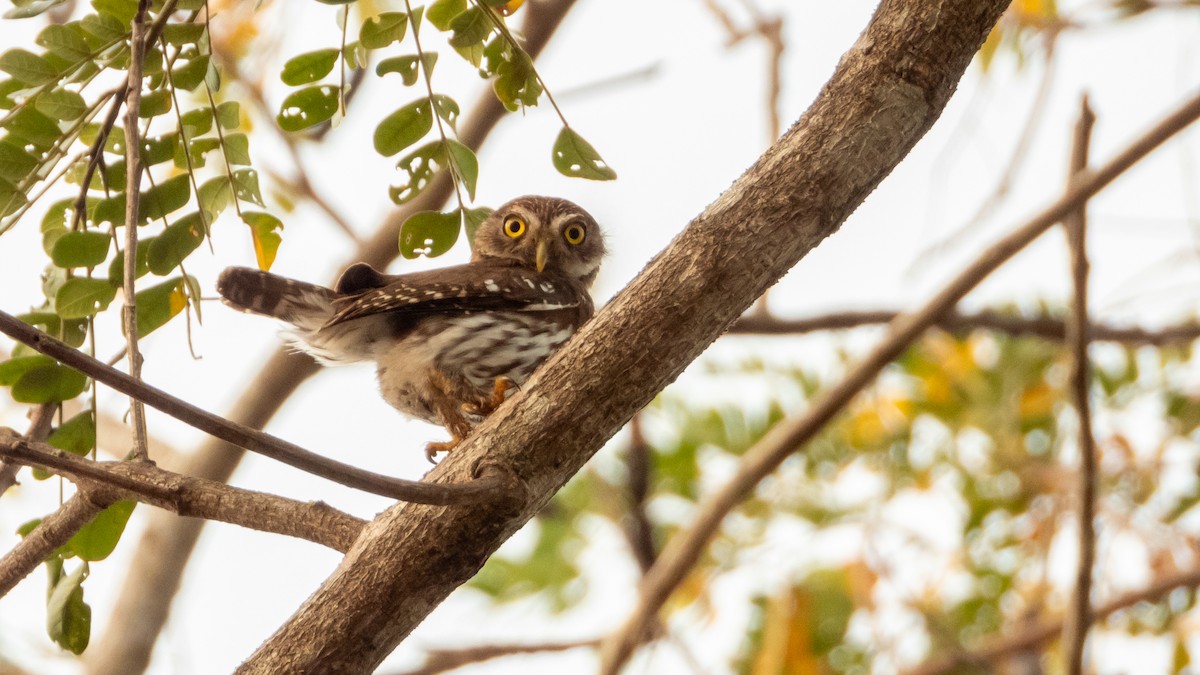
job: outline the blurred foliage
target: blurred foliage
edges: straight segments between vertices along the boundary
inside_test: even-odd
[[[909,350],[815,440],[799,451],[728,518],[697,569],[676,593],[663,615],[668,626],[687,634],[713,619],[711,589],[725,577],[742,579],[749,612],[743,644],[729,668],[746,674],[865,673],[910,663],[914,643],[929,655],[964,648],[1028,622],[1061,615],[1069,591],[1052,572],[1051,549],[1075,547],[1071,509],[1076,461],[1076,423],[1067,392],[1068,355],[1061,343],[980,331],[959,335],[934,331]],[[1191,346],[1158,349],[1096,344],[1093,392],[1101,471],[1099,587],[1160,575],[1199,564],[1197,555],[1197,430],[1200,395],[1185,382],[1195,382],[1200,368]],[[641,415],[652,454],[645,511],[660,544],[688,520],[697,503],[725,479],[733,462],[787,412],[797,412],[833,378],[756,358],[731,366],[711,366],[683,391],[671,388]],[[495,557],[471,585],[500,602],[539,596],[553,612],[570,609],[583,599],[577,554],[595,527],[624,528],[633,516],[624,454],[603,453],[536,520],[537,542],[527,555]],[[1104,631],[1168,636],[1196,618],[1192,590],[1164,602],[1139,604],[1105,621]],[[1156,439],[1145,431],[1147,408],[1166,423]],[[1172,642],[1177,662],[1190,662],[1185,641]],[[857,543],[828,548],[825,544],[850,537]],[[790,565],[762,568],[765,558]],[[1138,570],[1129,557],[1149,561]],[[758,401],[752,392],[770,392]]]

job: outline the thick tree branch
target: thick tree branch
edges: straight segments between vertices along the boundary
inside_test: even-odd
[[[87,652],[89,671],[93,675],[129,675],[145,671],[155,639],[166,620],[170,603],[178,588],[183,570],[198,538],[203,521],[187,521],[152,515],[128,573],[109,624],[117,628],[107,632]],[[280,349],[273,354],[231,407],[231,420],[252,428],[263,428],[295,390],[319,368],[311,359]],[[453,194],[450,182],[443,173],[414,201],[389,215],[375,235],[356,251],[347,263],[365,261],[377,267],[385,267],[398,256],[397,240],[400,226],[409,215],[421,210],[438,210]],[[536,60],[572,7],[575,0],[553,0],[526,6],[527,16],[521,27],[526,51]],[[226,483],[244,454],[238,446],[212,440],[194,453],[182,473]],[[491,91],[486,91],[459,123],[459,140],[476,152],[507,112]]]
[[[889,325],[888,337],[802,415],[780,422],[746,453],[733,479],[699,506],[693,524],[675,536],[645,578],[639,603],[628,623],[604,646],[601,673],[611,675],[628,657],[635,644],[685,574],[693,566],[726,515],[771,471],[815,436],[844,406],[926,329],[999,266],[1161,144],[1200,117],[1200,94],[1166,117],[1097,171],[1078,174],[1063,196],[1011,234],[991,246],[918,311],[900,316]]]
[[[842,330],[889,323],[902,313],[897,311],[879,310],[875,311],[841,312],[798,319],[782,319],[756,313],[748,314],[737,321],[728,331],[727,335],[796,335],[829,330]],[[1066,341],[1066,320],[1050,315],[1027,317],[1015,316],[995,311],[984,311],[976,313],[949,312],[938,319],[934,325],[949,332],[961,332],[975,330],[986,330],[1004,333],[1017,337],[1034,337],[1061,342]],[[1121,327],[1100,323],[1089,323],[1086,332],[1089,342],[1112,342],[1130,346],[1161,346],[1185,344],[1200,339],[1200,323],[1190,322],[1155,330],[1135,327]]]
[[[338,483],[384,496],[433,504],[467,504],[494,497],[502,482],[489,479],[472,479],[456,485],[433,485],[429,483],[400,479],[371,472],[317,454],[284,440],[215,415],[119,371],[41,332],[6,313],[0,311],[0,332],[91,377],[97,381],[128,395],[217,438]]]
[[[345,553],[366,522],[319,502],[304,503],[278,496],[241,489],[212,481],[184,476],[160,469],[149,463],[120,461],[112,462],[95,462],[72,455],[42,443],[30,442],[15,436],[6,437],[0,429],[0,457],[64,475],[85,488],[92,483],[104,488],[118,500],[130,499],[159,507],[179,515],[229,523],[261,531],[298,537]]]
[[[478,462],[503,465],[528,491],[525,501],[440,509],[407,503],[387,510],[369,525],[335,572],[239,670],[244,673],[366,672],[374,668],[445,596],[475,573],[499,544],[524,524],[602,445],[746,310],[762,293],[842,223],[936,121],[972,57],[1007,3],[1002,0],[884,0],[866,29],[807,113],[749,171],[692,223],[643,272],[536,373],[530,383],[489,418],[430,474],[435,481],[458,481]]]
[[[1096,513],[1097,459],[1091,420],[1090,391],[1090,373],[1088,355],[1088,262],[1086,250],[1086,201],[1063,220],[1069,244],[1074,292],[1071,315],[1067,325],[1068,344],[1071,350],[1071,368],[1070,385],[1077,415],[1080,462],[1078,475],[1079,547],[1075,586],[1063,635],[1066,652],[1066,670],[1069,675],[1082,675],[1085,643],[1090,622],[1090,603],[1096,539],[1094,521]],[[1091,134],[1095,119],[1085,95],[1075,131],[1070,166],[1072,179],[1087,169]]]
[[[97,503],[88,495],[81,492],[71,497],[55,512],[45,517],[39,525],[10,551],[0,559],[0,599],[4,596],[19,582],[31,573],[57,549],[63,545],[104,508],[109,503]]]
[[[1016,633],[989,641],[979,648],[935,657],[908,671],[903,675],[948,675],[967,669],[981,666],[986,667],[1012,654],[1034,650],[1050,642],[1062,634],[1064,622],[1060,619],[1042,621]],[[1101,621],[1115,613],[1144,602],[1156,602],[1177,588],[1194,588],[1200,585],[1200,567],[1161,579],[1142,589],[1124,594],[1094,608],[1092,614],[1093,621]]]

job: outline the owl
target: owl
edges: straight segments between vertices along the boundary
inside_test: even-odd
[[[216,286],[225,304],[239,310],[273,317],[286,323],[285,335],[294,347],[328,366],[373,360],[383,398],[402,413],[446,427],[452,438],[447,442],[432,443],[425,449],[428,457],[453,448],[484,417],[502,403],[508,390],[519,386],[595,312],[589,292],[605,253],[604,237],[595,220],[584,209],[565,199],[526,195],[506,203],[490,215],[475,231],[471,261],[465,264],[398,275],[384,275],[363,262],[347,268],[332,289],[248,268],[231,267],[221,273]]]

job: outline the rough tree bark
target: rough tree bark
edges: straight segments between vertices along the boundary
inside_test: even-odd
[[[844,221],[936,121],[972,57],[1005,7],[1008,0],[884,0],[870,23],[806,114],[533,378],[521,392],[494,414],[429,475],[434,481],[458,481],[489,470],[509,477],[517,497],[502,502],[459,508],[397,503],[370,524],[334,573],[238,671],[245,673],[369,672],[450,592],[471,577],[505,539],[525,523],[628,419],[679,374],[759,296]]]
[[[178,591],[184,569],[204,525],[204,520],[180,519],[171,513],[155,512],[150,518],[108,623],[109,628],[86,654],[89,675],[130,675],[146,671],[153,646],[166,621],[172,599]],[[320,369],[310,358],[280,349],[270,358],[232,406],[230,420],[261,430],[304,381]],[[443,175],[404,209],[394,212],[371,238],[361,246],[349,262],[364,261],[382,269],[399,255],[396,243],[400,227],[407,216],[419,210],[437,210],[452,194],[451,182]],[[188,458],[178,471],[189,476],[226,483],[245,454],[241,448],[213,439]],[[576,0],[554,0],[530,6],[521,28],[527,52],[536,60]],[[489,90],[460,122],[459,139],[476,152],[507,111]]]

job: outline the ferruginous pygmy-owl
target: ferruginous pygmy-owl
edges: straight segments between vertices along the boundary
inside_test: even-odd
[[[445,426],[453,436],[451,442],[429,444],[427,455],[452,448],[480,420],[502,402],[507,388],[520,385],[595,311],[588,291],[597,274],[606,246],[596,220],[573,202],[552,197],[526,196],[509,201],[488,217],[476,231],[470,263],[401,275],[383,275],[364,262],[349,267],[331,289],[248,268],[226,268],[216,283],[224,302],[236,309],[278,318],[291,326],[285,333],[294,346],[328,365],[374,360],[382,394],[390,405],[411,416]]]

